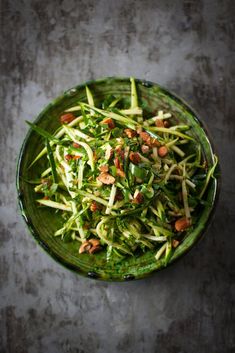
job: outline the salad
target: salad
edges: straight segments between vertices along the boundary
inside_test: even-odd
[[[37,185],[33,188],[38,195],[37,201],[40,207],[54,208],[63,217],[63,226],[55,232],[54,236],[66,242],[72,241],[77,243],[77,254],[82,257],[84,253],[94,256],[100,252],[105,252],[107,261],[115,256],[121,259],[127,256],[135,256],[150,250],[154,252],[156,261],[163,258],[166,265],[174,251],[193,229],[198,219],[198,215],[204,206],[207,187],[214,173],[218,160],[214,155],[214,165],[209,168],[203,157],[200,146],[190,133],[190,126],[179,124],[172,111],[159,110],[150,116],[139,104],[135,80],[130,77],[130,98],[128,107],[123,97],[107,96],[100,105],[96,105],[91,90],[86,86],[86,101],[80,102],[66,110],[58,117],[61,126],[53,135],[34,124],[28,122],[32,129],[44,138],[45,146],[31,164],[30,168],[41,158],[46,156],[47,167],[36,180],[30,182]]]

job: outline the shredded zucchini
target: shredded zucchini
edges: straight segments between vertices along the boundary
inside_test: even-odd
[[[112,258],[118,258],[119,262],[127,256],[134,256],[141,251],[152,251],[157,262],[163,260],[166,265],[174,252],[174,245],[183,241],[197,220],[197,216],[203,207],[203,198],[213,177],[218,160],[215,155],[213,164],[208,169],[201,152],[201,147],[194,139],[189,126],[175,123],[173,111],[159,110],[155,116],[145,118],[146,111],[140,106],[136,81],[131,77],[129,104],[120,97],[107,97],[101,105],[95,106],[96,101],[90,88],[85,86],[86,102],[78,102],[65,110],[63,114],[68,114],[71,121],[63,123],[57,131],[52,134],[35,125],[30,123],[32,129],[44,138],[46,146],[32,162],[31,166],[44,156],[45,169],[40,171],[38,182],[34,182],[34,191],[41,195],[37,201],[41,207],[50,207],[58,210],[63,217],[63,226],[55,232],[55,236],[61,237],[62,241],[77,242],[79,253],[88,252],[92,254],[102,250],[106,252],[108,261]],[[163,124],[167,118],[167,125]]]

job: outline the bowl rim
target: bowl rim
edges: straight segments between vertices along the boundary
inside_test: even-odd
[[[221,189],[221,177],[220,158],[218,161],[217,168],[218,174],[215,179],[215,183],[213,197],[213,203],[210,209],[203,229],[190,245],[185,248],[181,254],[167,264],[167,266],[161,266],[144,274],[135,276],[131,274],[121,275],[120,278],[105,278],[101,277],[95,272],[87,272],[75,265],[70,264],[57,254],[41,239],[32,222],[23,203],[23,195],[20,188],[21,178],[20,172],[21,168],[21,162],[24,156],[24,152],[29,138],[32,132],[32,128],[29,128],[24,138],[17,158],[16,179],[16,187],[18,203],[20,208],[20,212],[24,220],[31,235],[45,252],[54,260],[63,267],[75,273],[84,277],[98,280],[106,282],[124,282],[132,280],[144,279],[155,273],[165,269],[176,263],[181,259],[198,243],[203,239],[211,224],[217,207]],[[204,131],[209,143],[212,157],[216,153],[217,157],[219,155],[217,150],[214,145],[212,137],[207,127],[207,125],[201,118],[199,113],[189,104],[182,98],[173,91],[166,88],[155,82],[143,79],[135,78],[135,83],[148,87],[156,86],[167,95],[171,96],[192,115],[193,118]],[[51,107],[67,97],[75,95],[78,90],[85,88],[87,85],[103,83],[108,80],[112,80],[116,82],[121,81],[130,81],[130,77],[124,76],[109,76],[100,78],[89,80],[68,89],[47,104],[45,106],[36,117],[33,121],[36,124]]]

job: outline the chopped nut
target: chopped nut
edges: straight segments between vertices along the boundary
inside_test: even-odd
[[[92,245],[89,241],[85,241],[84,244],[83,242],[79,249],[79,254],[81,254],[85,252],[87,252],[91,249]]]
[[[90,240],[86,241],[80,246],[79,251],[80,254],[85,252],[89,252],[89,254],[92,254],[102,249],[100,245],[100,241],[97,239],[88,239]]]
[[[164,120],[164,127],[167,128],[171,125],[170,124],[168,120]]]
[[[93,247],[99,246],[100,245],[100,241],[98,239],[92,238],[93,239],[89,239],[89,243],[91,243]]]
[[[67,124],[73,121],[76,117],[71,113],[69,113],[62,115],[60,118],[60,122],[63,124]]]
[[[151,136],[146,132],[139,132],[139,134],[143,141],[146,142],[147,145],[151,145]]]
[[[101,250],[103,248],[100,246],[93,246],[95,247],[91,247],[89,251],[89,254],[93,254]]]
[[[99,168],[100,171],[103,172],[108,172],[109,168],[109,166],[107,165],[101,165]]]
[[[124,160],[124,155],[125,153],[123,149],[119,146],[117,146],[115,150],[116,150],[117,157],[114,158],[114,164],[117,169],[117,175],[121,177],[125,177],[125,174],[123,170],[123,163],[122,163]]]
[[[168,153],[168,148],[165,146],[161,146],[158,150],[158,155],[162,158],[164,158]]]
[[[132,201],[132,203],[139,204],[143,203],[144,202],[144,198],[143,194],[139,192],[134,198]]]
[[[114,164],[116,168],[120,168],[121,164],[119,159],[120,158],[116,157],[114,159]]]
[[[136,131],[129,128],[125,128],[127,129],[124,129],[124,133],[126,134],[128,138],[132,138],[136,136],[137,134],[137,132]]]
[[[150,133],[144,132],[140,132],[139,134],[142,139],[147,145],[151,147],[155,146],[159,146],[160,145],[159,141],[155,138],[153,138],[148,134]]]
[[[67,161],[71,161],[69,160],[73,159],[73,156],[69,154],[65,155],[64,157]]]
[[[164,123],[162,119],[158,119],[155,121],[155,125],[158,127],[164,127]]]
[[[132,163],[136,164],[140,163],[141,159],[141,158],[138,152],[130,152],[129,157],[132,162]]]
[[[72,146],[75,148],[79,148],[81,146],[77,143],[73,142]]]
[[[102,205],[96,202],[97,201],[92,201],[91,205],[90,206],[90,210],[93,212],[95,212],[102,209]]]
[[[81,158],[81,156],[79,155],[74,155],[73,158],[73,160],[77,160]]]
[[[178,219],[175,223],[175,227],[176,231],[181,232],[188,228],[191,224],[191,222],[185,217]]]
[[[149,152],[150,148],[148,147],[150,146],[144,145],[141,146],[141,151],[145,154]]]
[[[115,150],[118,156],[120,156],[123,161],[124,159],[124,155],[125,153],[121,146],[117,146]]]
[[[120,158],[116,157],[115,156],[114,163],[115,167],[117,168],[116,171],[117,175],[121,177],[125,177],[125,172],[123,170],[123,165],[120,161]]]
[[[101,124],[107,124],[109,128],[110,129],[114,129],[115,128],[115,124],[113,120],[111,118],[108,118],[104,119],[102,122],[101,120]]]
[[[172,244],[173,248],[175,248],[179,245],[179,241],[175,239],[173,239]]]
[[[115,180],[115,178],[111,175],[107,173],[101,173],[97,178],[98,180],[104,184],[108,185],[110,184],[114,184]]]

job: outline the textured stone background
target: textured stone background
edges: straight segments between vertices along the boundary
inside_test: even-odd
[[[145,353],[155,352],[180,353],[235,353],[234,301],[235,297],[235,240],[234,236],[235,216],[234,180],[235,114],[234,104],[235,18],[234,0],[155,0],[136,1],[132,0],[58,0],[1,0],[1,137],[1,181],[0,334],[0,353],[36,353],[40,352],[59,353]],[[20,215],[16,200],[15,181],[15,171],[17,155],[27,129],[24,119],[33,119],[48,102],[66,89],[86,80],[110,75],[132,75],[157,82],[175,91],[189,102],[200,114],[208,126],[220,156],[223,175],[223,184],[220,200],[214,221],[204,240],[199,244],[181,261],[171,268],[145,280],[120,284],[101,283],[79,277],[62,268],[44,253],[29,235],[28,231]]]

